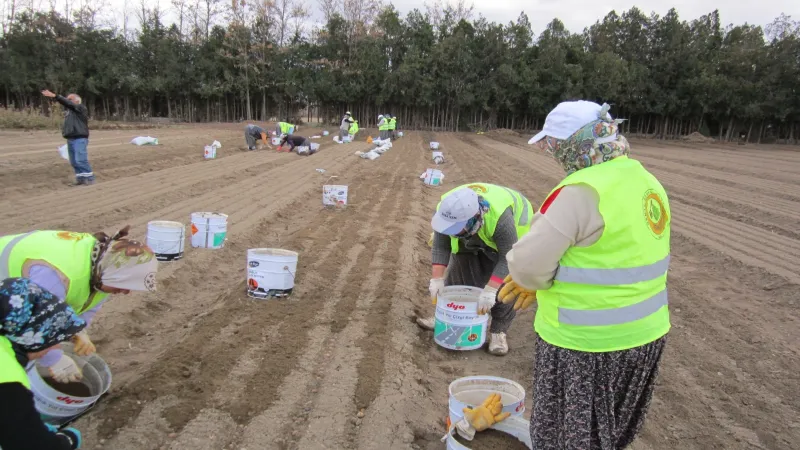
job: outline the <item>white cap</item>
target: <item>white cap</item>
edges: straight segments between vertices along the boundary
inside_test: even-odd
[[[442,201],[437,211],[433,217],[431,223],[433,230],[442,234],[452,236],[460,233],[466,226],[468,221],[479,212],[479,202],[477,193],[471,189],[467,188],[461,188],[446,196]]]
[[[561,140],[566,139],[586,125],[599,119],[602,106],[593,102],[580,100],[578,101],[563,102],[558,105],[548,114],[542,131],[529,140],[527,144],[533,144],[548,136]],[[607,119],[611,120],[610,114],[606,113]]]

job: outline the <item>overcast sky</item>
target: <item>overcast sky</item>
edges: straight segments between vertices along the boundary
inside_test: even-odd
[[[620,14],[635,5],[648,15],[653,11],[662,16],[672,7],[676,8],[682,20],[693,20],[716,9],[720,11],[722,25],[747,23],[764,26],[782,13],[789,15],[795,20],[800,20],[800,0],[725,0],[724,2],[704,0],[673,0],[666,2],[658,0],[603,0],[599,1],[589,0],[474,0],[475,15],[481,14],[491,21],[505,23],[515,20],[523,10],[528,16],[536,35],[554,18],[558,16],[571,32],[580,32],[613,10]],[[132,8],[139,4],[140,0],[104,0],[106,7],[105,16],[110,13],[121,21],[122,13],[125,4]],[[394,0],[393,4],[403,15],[415,8],[425,11],[424,0],[412,0],[400,1]],[[162,10],[171,8],[170,0],[144,0],[151,5],[159,4]],[[318,7],[318,0],[305,0],[314,13],[316,20],[321,17]],[[72,0],[73,4],[78,4],[81,0]],[[63,0],[55,0],[62,4]]]

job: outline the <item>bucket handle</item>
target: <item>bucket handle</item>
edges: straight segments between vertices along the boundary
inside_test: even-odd
[[[292,274],[293,280],[294,281],[295,279],[295,274],[290,271],[288,266],[284,266],[284,270],[290,273],[291,276]]]

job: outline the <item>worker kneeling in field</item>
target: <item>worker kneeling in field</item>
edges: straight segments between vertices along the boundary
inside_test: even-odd
[[[248,124],[245,129],[245,137],[247,145],[249,150],[256,150],[257,141],[260,139],[264,144],[269,146],[268,139],[266,132],[262,128],[252,124]]]
[[[88,325],[110,294],[127,294],[131,291],[155,291],[156,285],[157,260],[152,250],[143,243],[125,238],[130,227],[126,227],[110,237],[103,233],[90,234],[65,231],[35,231],[27,233],[0,237],[0,279],[15,277],[27,278],[67,303]],[[59,382],[66,383],[78,381],[83,377],[74,360],[57,350],[53,350],[38,360],[39,365],[48,369],[50,376]],[[95,347],[86,332],[82,331],[72,338],[76,355],[85,356],[95,353]]]
[[[429,288],[434,304],[443,287],[451,285],[463,285],[484,288],[478,303],[478,314],[491,313],[489,352],[496,355],[505,355],[508,351],[506,333],[515,315],[513,305],[507,305],[497,302],[497,292],[508,272],[506,256],[513,246],[529,229],[533,213],[533,209],[529,201],[519,193],[511,189],[486,183],[474,183],[456,188],[444,195],[431,222],[434,232],[432,248],[432,277]],[[417,324],[426,329],[434,329],[435,319],[431,317],[417,319]]]
[[[311,149],[311,142],[308,138],[296,135],[288,135],[283,137],[277,150],[279,152],[283,152],[283,147],[286,143],[290,146],[285,152],[290,152],[294,150],[303,147],[308,148],[307,153],[304,149],[301,153],[298,149],[297,154],[305,154],[309,155],[314,153],[317,151]]]
[[[567,174],[549,195],[535,215],[529,232],[507,253],[510,275],[497,297],[519,310],[539,301],[534,324],[536,334],[533,381],[533,411],[530,429],[534,449],[554,448],[599,450],[627,448],[641,428],[653,393],[666,338],[670,327],[666,282],[670,256],[670,209],[664,186],[637,161],[629,158],[629,142],[617,132],[619,121],[611,118],[608,105],[582,101],[560,103],[547,117],[543,131],[530,140],[555,157]]]
[[[294,133],[295,131],[299,130],[299,126],[286,122],[278,122],[276,125],[276,134],[279,136],[290,135]]]
[[[79,334],[86,326],[86,322],[79,317],[71,307],[54,295],[25,278],[5,278],[0,281],[0,400],[0,447],[4,450],[69,450],[81,448],[81,433],[73,428],[57,429],[44,423],[36,410],[29,380],[25,368],[29,361],[44,353],[53,351],[54,346]]]

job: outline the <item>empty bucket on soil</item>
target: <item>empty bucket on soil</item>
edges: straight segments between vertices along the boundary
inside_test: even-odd
[[[214,146],[205,146],[204,149],[204,159],[215,159],[216,157],[216,149],[218,149]]]
[[[195,248],[204,248],[217,249],[223,247],[226,238],[227,230],[227,222],[228,216],[225,214],[210,212],[197,212],[191,214],[191,245]]]
[[[444,175],[441,170],[435,169],[427,169],[425,173],[423,173],[420,177],[426,185],[436,186],[441,185],[444,178]]]
[[[430,149],[434,150],[438,150],[440,145],[438,142],[433,141],[431,142],[430,143]]]
[[[505,378],[490,376],[471,376],[457,379],[450,383],[448,390],[449,396],[449,420],[454,424],[463,419],[463,408],[468,407],[474,408],[478,406],[491,394],[500,394],[504,412],[510,413],[512,417],[517,416],[521,417],[525,410],[525,389],[517,382]]]
[[[150,221],[147,226],[146,243],[153,251],[156,257],[160,261],[172,261],[182,258],[184,251],[185,227],[181,222],[167,221]]]
[[[468,286],[449,286],[442,291],[437,300],[435,316],[434,339],[439,346],[452,350],[474,350],[482,347],[485,342],[489,318],[490,314],[478,315],[478,299],[482,291],[481,289]]]
[[[277,137],[272,137],[271,140],[272,145],[273,145],[277,146],[281,144],[281,138]]]
[[[261,299],[273,297],[284,297],[290,295],[294,286],[294,282],[298,258],[298,253],[288,250],[268,248],[248,249],[247,258],[248,288],[247,292],[248,296]]]
[[[80,382],[64,384],[58,383],[46,376],[48,370],[33,363],[26,369],[34,398],[35,407],[44,422],[57,426],[66,423],[92,406],[110,387],[112,379],[110,369],[103,359],[96,354],[86,357],[77,356],[73,353],[71,344],[62,342],[62,349],[64,353],[75,361],[84,376]]]
[[[348,185],[323,185],[323,196],[322,201],[324,206],[344,207],[347,205]]]

